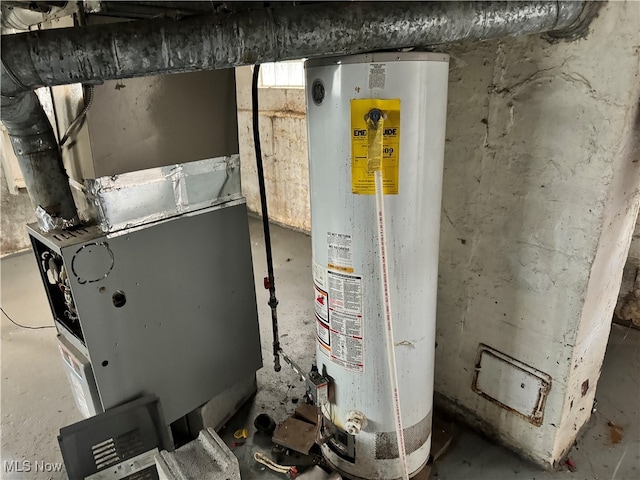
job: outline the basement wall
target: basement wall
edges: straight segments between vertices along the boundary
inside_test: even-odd
[[[451,63],[441,242],[436,375],[436,388],[448,405],[476,421],[479,426],[541,464],[551,465],[562,457],[590,415],[610,327],[610,322],[638,209],[638,164],[630,142],[637,142],[638,66],[638,26],[640,22],[638,4],[611,2],[605,5],[585,41],[551,43],[538,36],[450,48]],[[536,426],[471,390],[480,343],[488,345],[552,377],[543,412],[542,426]],[[501,393],[518,401],[515,369],[499,375]]]
[[[272,88],[259,89],[259,108],[261,143],[265,175],[265,180],[270,219],[278,223],[306,232],[311,231],[310,217],[308,164],[305,90],[300,88]],[[253,138],[251,92],[252,67],[241,67],[236,69],[236,77],[239,141],[243,193],[246,197],[248,208],[255,213],[261,212]]]
[[[6,255],[30,248],[31,245],[27,234],[25,224],[36,221],[33,207],[25,189],[21,189],[15,194],[10,193],[5,174],[5,167],[0,163],[0,255]]]
[[[636,220],[635,228],[631,242],[628,257],[628,262],[633,262],[635,265],[640,266],[640,215]]]
[[[538,36],[442,47],[451,56],[441,238],[436,363],[436,390],[440,403],[539,464],[551,466],[561,458],[589,417],[610,327],[610,322],[638,210],[639,157],[637,147],[640,130],[637,105],[640,94],[638,29],[640,13],[637,2],[610,2],[604,5],[586,40],[553,43]],[[261,88],[261,130],[270,212],[273,220],[303,231],[310,231],[304,90]],[[244,192],[251,210],[260,211],[251,128],[250,68],[237,69],[238,126]],[[488,362],[480,371],[496,379],[495,395],[507,400],[510,410],[472,390],[481,343],[513,359],[492,370]],[[28,198],[8,195],[2,178],[2,253],[11,232],[23,231],[31,212]],[[528,387],[548,378],[548,391],[541,396],[539,427],[513,411],[535,403]],[[12,239],[6,248],[20,248]],[[522,368],[534,373],[523,378]]]
[[[639,40],[640,9],[637,3],[610,2],[604,5],[587,38],[569,42],[534,36],[441,47],[451,55],[441,237],[435,386],[439,403],[488,434],[541,465],[551,467],[564,456],[590,415],[610,328],[613,311],[638,211],[639,158],[638,154]],[[309,224],[303,92],[261,90],[261,124],[270,213],[276,221],[307,230]],[[250,116],[250,72],[238,70],[239,127],[244,189],[251,210],[258,211]],[[481,343],[494,350],[507,361],[482,362],[480,385],[488,380],[495,388],[484,397],[473,388]]]
[[[624,268],[622,282],[618,295],[618,299],[613,318],[615,322],[625,325],[640,329],[640,222],[640,215],[637,220],[630,247],[628,256]]]

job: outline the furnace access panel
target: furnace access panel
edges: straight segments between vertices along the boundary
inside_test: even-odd
[[[252,263],[245,200],[237,201],[107,235],[95,227],[43,234],[33,224],[28,228],[46,291],[59,333],[90,359],[101,404],[105,410],[146,394],[154,394],[159,397],[166,422],[170,423],[199,407],[238,381],[252,375],[262,366]]]

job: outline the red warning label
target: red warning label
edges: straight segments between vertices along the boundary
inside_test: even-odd
[[[328,324],[328,307],[329,309],[327,292],[323,290],[316,285],[314,285],[315,303],[314,301],[316,315],[319,319]]]

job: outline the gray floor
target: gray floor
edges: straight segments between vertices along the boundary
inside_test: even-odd
[[[477,434],[463,429],[450,450],[435,466],[435,476],[443,480],[462,479],[607,479],[628,480],[640,478],[640,429],[638,413],[640,394],[640,332],[614,325],[597,394],[599,408],[570,454],[578,469],[573,473],[564,468],[556,472],[545,472]],[[36,467],[54,469],[61,460],[56,439],[59,428],[82,419],[75,407],[56,346],[54,329],[26,330],[13,326],[3,317],[1,325],[1,393],[2,479],[65,479],[65,472],[36,472]],[[308,302],[311,282],[310,263],[310,239],[305,235],[274,226],[272,232],[283,348],[304,367],[308,368],[314,354],[311,302]],[[259,391],[254,401],[222,435],[227,440],[231,431],[239,426],[251,427],[251,422],[257,413],[267,412],[278,421],[283,420],[295,407],[292,399],[301,398],[304,392],[294,373],[285,366],[280,374],[273,373],[271,352],[270,314],[262,281],[266,271],[260,222],[250,220],[265,367],[258,374]],[[1,305],[15,320],[28,325],[52,324],[47,303],[31,253],[3,258],[1,262]],[[246,444],[234,450],[243,465],[243,479],[285,477],[261,471],[249,458],[253,449],[261,445],[260,438],[252,436]],[[612,443],[609,421],[624,428],[620,443]],[[31,466],[31,472],[7,472],[7,462],[18,461],[22,467]]]

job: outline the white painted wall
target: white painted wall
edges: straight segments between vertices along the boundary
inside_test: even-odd
[[[586,40],[554,42],[538,36],[442,47],[451,58],[441,237],[436,362],[436,388],[441,402],[504,443],[541,464],[550,466],[560,459],[590,415],[619,285],[638,209],[638,156],[633,149],[639,134],[637,103],[640,95],[638,37],[640,10],[637,3],[610,2],[603,7]],[[262,123],[270,212],[277,221],[307,230],[309,222],[302,92],[262,91]],[[480,342],[552,377],[541,426],[535,426],[474,392],[472,384]],[[238,72],[239,123],[244,189],[251,209],[258,210],[251,138],[249,72]],[[511,376],[502,372],[501,385],[510,386]],[[587,379],[590,386],[581,394]]]

